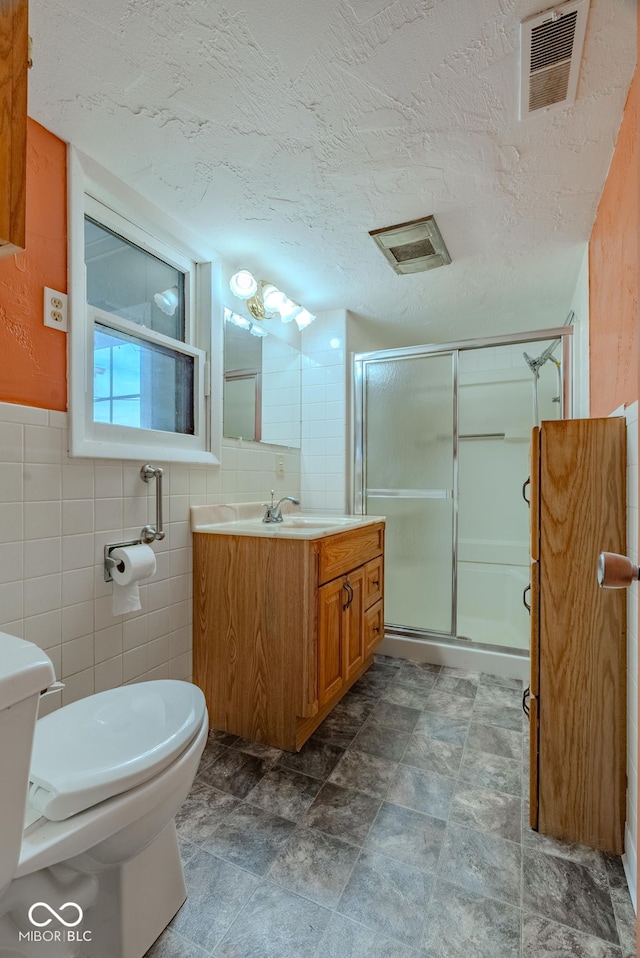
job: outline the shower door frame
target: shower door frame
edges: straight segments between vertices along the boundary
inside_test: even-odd
[[[563,326],[511,334],[464,340],[450,343],[411,346],[353,354],[353,378],[352,403],[353,408],[351,510],[354,514],[365,514],[366,496],[366,438],[365,434],[366,412],[366,364],[450,354],[453,366],[452,384],[453,398],[453,493],[451,633],[384,623],[385,633],[421,640],[433,640],[454,646],[494,651],[496,646],[458,637],[457,632],[458,524],[458,478],[459,354],[464,351],[497,346],[524,344],[558,338],[562,345],[562,367],[560,407],[560,418],[572,418],[572,340],[574,329],[572,323]],[[501,646],[499,651],[528,658],[529,651]]]

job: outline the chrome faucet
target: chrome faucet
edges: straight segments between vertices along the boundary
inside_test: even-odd
[[[266,511],[262,521],[265,523],[278,523],[283,521],[281,506],[282,502],[289,501],[295,505],[300,505],[300,500],[289,496],[282,497],[277,503],[274,503],[274,490],[271,490],[271,503],[266,506]]]

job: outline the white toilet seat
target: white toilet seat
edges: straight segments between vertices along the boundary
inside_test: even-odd
[[[158,774],[139,785],[119,794],[62,821],[50,821],[43,817],[31,826],[23,836],[19,861],[15,874],[18,878],[85,853],[134,823],[143,822],[150,824],[169,818],[182,803],[190,790],[200,757],[208,736],[208,717],[205,710],[198,733],[186,746],[180,756]]]
[[[30,771],[29,805],[50,821],[62,821],[148,781],[170,765],[199,732],[206,709],[204,695],[198,687],[190,683],[171,680],[158,680],[113,689],[84,698],[45,717],[37,722]]]

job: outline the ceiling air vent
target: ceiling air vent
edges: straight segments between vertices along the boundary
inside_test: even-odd
[[[520,119],[538,110],[563,105],[570,105],[575,99],[590,0],[574,0],[529,18],[521,23],[521,63],[522,67],[520,113]]]
[[[405,274],[423,271],[449,264],[451,259],[443,239],[433,216],[429,216],[424,218],[373,231],[369,233],[397,274]]]

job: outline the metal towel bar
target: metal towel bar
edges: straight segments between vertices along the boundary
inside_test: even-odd
[[[155,478],[157,482],[156,489],[156,527],[148,524],[142,528],[139,539],[128,540],[123,542],[104,544],[104,579],[108,582],[113,581],[111,571],[116,565],[116,561],[112,558],[111,553],[114,549],[142,544],[149,544],[154,541],[164,539],[165,535],[163,527],[162,492],[162,484],[163,468],[146,464],[141,467],[140,475],[144,482],[149,482]]]
[[[162,483],[163,471],[162,467],[155,467],[149,464],[146,464],[141,467],[140,474],[144,482],[149,482],[156,478],[156,522],[155,527],[150,525],[145,525],[141,531],[141,541],[148,544],[156,540],[164,540],[165,534],[163,527],[162,494]]]

